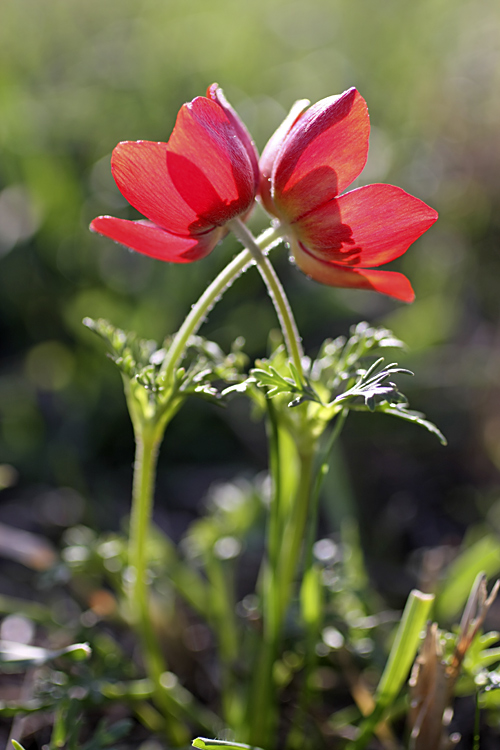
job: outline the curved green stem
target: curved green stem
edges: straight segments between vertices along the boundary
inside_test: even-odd
[[[147,589],[147,543],[152,511],[157,458],[161,436],[156,434],[153,426],[145,425],[140,429],[136,429],[136,452],[135,456],[129,546],[129,563],[132,570],[131,583],[129,591],[130,601],[133,606],[131,611],[136,613],[138,621],[146,616],[148,603]]]
[[[178,718],[179,710],[162,684],[162,676],[167,669],[153,629],[150,614],[148,590],[147,548],[154,494],[154,485],[158,452],[163,433],[163,427],[154,421],[148,422],[144,421],[139,425],[134,423],[136,445],[129,545],[129,563],[132,575],[129,590],[129,610],[134,614],[135,622],[142,644],[146,669],[149,676],[153,682],[155,699],[165,716],[167,734],[174,745],[184,744],[188,738],[187,729]]]
[[[301,555],[307,521],[310,508],[314,461],[315,456],[313,450],[305,454],[299,455],[300,470],[299,483],[293,509],[285,529],[277,574],[280,601],[278,626],[278,634],[281,633],[283,623],[291,598],[293,580],[299,564]]]
[[[314,566],[313,546],[316,538],[320,495],[322,485],[329,468],[329,460],[332,447],[342,431],[349,410],[345,408],[338,413],[334,426],[321,450],[309,507],[303,554],[303,574],[300,597],[302,620],[305,627],[305,666],[299,696],[297,710],[293,725],[294,731],[302,735],[304,746],[306,747],[308,710],[311,698],[311,677],[317,663],[317,657],[315,649],[319,633],[322,626],[322,615],[324,611],[321,603],[321,592],[312,612],[307,603],[308,599],[308,592],[311,586],[320,592],[322,587],[318,580],[320,573]]]
[[[283,432],[280,428],[272,399],[267,399],[268,420],[267,424],[269,452],[269,465],[273,488],[267,524],[266,539],[266,558],[263,562],[262,577],[262,607],[263,625],[259,656],[255,668],[249,694],[247,717],[248,740],[253,745],[268,747],[269,739],[274,736],[277,723],[276,693],[273,675],[274,664],[277,658],[279,635],[279,628],[278,624],[280,608],[279,589],[276,573],[278,569],[281,543],[283,538],[282,509],[285,491],[282,474],[284,467],[293,456],[283,456]]]
[[[169,383],[177,365],[182,358],[187,344],[190,337],[195,335],[207,315],[225,290],[251,265],[255,262],[254,254],[248,248],[235,257],[212,282],[194,305],[174,338],[162,365],[165,382]],[[281,235],[278,229],[270,228],[261,234],[258,239],[252,238],[261,255],[281,240]]]
[[[274,747],[278,716],[276,688],[274,681],[274,664],[278,656],[285,618],[292,596],[294,578],[299,564],[310,502],[315,450],[310,451],[297,454],[299,469],[298,483],[289,517],[284,525],[278,521],[279,509],[275,508],[270,512],[275,516],[268,528],[268,558],[265,574],[263,592],[263,614],[264,620],[263,637],[260,656],[256,668],[249,708],[249,740],[251,744],[263,747]],[[272,502],[276,505],[284,499],[274,495]],[[278,431],[271,439],[279,443],[281,438]],[[279,456],[280,448],[279,444],[275,448]],[[282,467],[276,466],[275,471],[279,472]]]
[[[275,307],[282,330],[289,355],[301,379],[304,379],[302,364],[303,351],[300,338],[295,320],[289,303],[283,288],[271,264],[248,228],[238,217],[226,223],[229,228],[246,248],[250,251],[266,284],[270,296]]]
[[[304,568],[307,569],[313,564],[313,547],[316,534],[319,503],[321,488],[329,469],[329,460],[332,449],[343,428],[349,412],[348,408],[344,408],[338,414],[334,425],[323,449],[317,473],[311,500],[307,533],[304,552]]]

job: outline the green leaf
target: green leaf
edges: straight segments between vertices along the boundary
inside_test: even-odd
[[[262,750],[260,748],[246,744],[219,740],[213,740],[201,737],[199,737],[192,741],[192,746],[201,750],[220,750],[220,748],[226,748],[226,750]]]
[[[0,701],[0,717],[5,718],[11,718],[20,715],[20,714],[25,715],[48,709],[51,707],[51,703],[34,700],[28,700],[30,701],[18,702],[10,701],[8,702]]]
[[[52,616],[50,608],[38,603],[28,601],[15,597],[6,596],[0,593],[0,614],[4,615],[11,614],[21,614],[37,623],[48,623],[52,622]]]
[[[308,382],[303,383],[297,371],[292,362],[287,362],[289,368],[293,378],[284,377],[270,362],[262,360],[258,363],[262,366],[251,370],[251,375],[255,383],[259,387],[266,388],[266,394],[268,398],[273,398],[280,395],[293,395],[294,397],[288,404],[289,407],[297,405],[307,400],[321,403],[317,394]]]
[[[314,626],[319,627],[323,613],[323,603],[322,599],[323,591],[320,566],[312,565],[305,572],[303,578],[300,594],[302,616],[306,625],[310,627]]]
[[[410,594],[402,616],[388,660],[376,692],[376,702],[386,708],[392,704],[407,677],[414,660],[435,596],[431,594],[426,594],[414,589]]]
[[[167,350],[160,349],[155,341],[151,340],[139,339],[134,332],[127,332],[117,328],[104,319],[94,320],[87,317],[83,320],[83,324],[101,338],[106,344],[109,350],[109,356],[126,375],[133,377],[139,373],[142,369],[154,363],[158,363],[159,355]],[[164,360],[162,355],[159,364]]]
[[[290,360],[288,364],[294,383],[298,385],[302,384],[302,378],[294,363]]]
[[[33,667],[37,667],[62,656],[68,656],[74,661],[81,661],[88,658],[91,654],[91,650],[88,643],[74,644],[59,650],[51,650],[4,640],[0,642],[0,669],[11,672],[24,671]]]
[[[479,648],[483,650],[488,648],[500,640],[500,633],[496,631],[490,631],[490,632],[477,636],[476,640]]]
[[[447,441],[445,437],[434,423],[426,419],[422,413],[408,409],[404,404],[393,405],[386,402],[377,405],[376,411],[391,415],[412,423],[417,424],[423,427],[431,433],[437,436],[437,437],[443,446],[447,446]]]
[[[256,368],[251,371],[256,383],[260,387],[264,387],[268,388],[267,395],[271,397],[284,393],[287,394],[297,392],[299,390],[293,380],[282,377],[270,364],[267,369]]]
[[[11,740],[13,746],[15,749],[16,750],[25,750],[25,748],[18,742],[14,739]]]
[[[389,377],[396,374],[408,374],[412,375],[411,371],[399,367],[394,363],[384,367],[382,357],[371,365],[368,370],[358,370],[356,383],[334,399],[332,404],[345,403],[362,398],[370,411],[374,411],[379,404],[386,402],[392,406],[401,403],[407,403],[406,397],[400,393],[395,383],[388,381]]]
[[[468,598],[472,586],[478,574],[483,571],[489,579],[500,572],[500,541],[492,534],[487,534],[463,551],[450,566],[448,570],[445,584],[438,594],[436,606],[437,619],[450,620],[460,612]]]
[[[139,411],[148,411],[148,419],[153,411],[163,413],[171,400],[179,406],[185,396],[194,395],[217,402],[221,397],[221,393],[213,386],[213,381],[222,381],[230,383],[239,382],[242,377],[241,373],[247,358],[241,350],[244,341],[240,339],[233,343],[231,351],[227,356],[216,343],[199,336],[192,336],[189,340],[183,355],[182,366],[177,369],[173,376],[172,382],[166,383],[162,367],[172,339],[166,339],[160,346],[156,341],[137,338],[137,334],[116,328],[106,320],[85,318],[83,324],[104,340],[109,350],[109,356],[119,369],[129,384],[129,390],[136,389],[135,408]]]
[[[475,666],[484,668],[496,663],[500,662],[500,648],[492,648],[480,652],[477,662]],[[498,634],[497,639],[498,641]]]
[[[224,397],[232,393],[244,393],[251,388],[256,385],[256,381],[254,377],[250,377],[242,381],[226,388],[221,392],[221,396]]]
[[[386,413],[419,425],[438,437],[442,444],[446,446],[446,439],[437,427],[422,414],[409,408],[408,400],[393,381],[393,377],[401,374],[414,375],[411,371],[393,362],[386,365],[383,357],[370,361],[376,351],[385,348],[394,347],[403,348],[404,344],[385,328],[372,328],[365,322],[351,329],[351,336],[347,341],[344,337],[325,341],[316,360],[305,364],[305,378],[301,378],[293,364],[289,362],[283,346],[277,346],[269,360],[258,360],[248,379],[224,390],[223,394],[248,391],[255,401],[259,398],[257,388],[265,391],[266,397],[272,399],[278,396],[291,396],[286,407],[295,407],[306,402],[312,402],[310,410],[302,412],[311,418],[306,422],[313,434],[318,435],[332,419],[336,417],[340,409]],[[305,430],[303,421],[299,429]],[[324,408],[315,408],[315,403]],[[279,404],[278,411],[283,407]]]
[[[426,594],[414,589],[410,594],[401,619],[389,656],[388,660],[375,694],[375,707],[371,715],[366,718],[360,728],[360,733],[356,740],[348,745],[349,750],[362,750],[369,741],[376,727],[396,698],[402,686],[408,675],[416,655],[421,639],[434,599],[433,594]]]
[[[55,712],[50,745],[50,749],[62,748],[68,744],[69,737],[68,736],[72,722],[69,721],[69,716],[71,704],[66,698],[58,702]]]

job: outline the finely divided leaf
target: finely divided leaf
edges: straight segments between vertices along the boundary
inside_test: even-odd
[[[399,405],[395,405],[387,403],[383,403],[378,405],[376,410],[384,413],[389,414],[413,423],[418,424],[437,436],[442,445],[447,445],[447,440],[440,430],[431,421],[427,420],[423,414],[417,411],[413,411],[409,409],[403,404]]]

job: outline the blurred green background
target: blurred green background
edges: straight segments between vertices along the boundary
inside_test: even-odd
[[[175,267],[134,254],[88,232],[89,220],[100,214],[135,216],[115,187],[108,168],[111,151],[120,139],[168,140],[179,107],[217,81],[252,132],[260,150],[296,98],[320,99],[355,85],[368,101],[372,121],[371,156],[359,183],[393,182],[438,209],[441,220],[393,266],[409,274],[418,300],[407,307],[373,293],[330,289],[310,282],[289,265],[283,247],[274,252],[275,263],[288,290],[307,349],[313,354],[324,337],[347,333],[350,324],[365,319],[391,327],[410,345],[402,363],[416,370],[416,378],[400,387],[446,434],[451,445],[445,450],[428,434],[381,416],[353,416],[347,427],[337,472],[329,481],[324,521],[333,528],[342,513],[358,508],[365,548],[375,577],[396,591],[404,590],[412,573],[395,567],[412,549],[459,542],[467,527],[486,518],[495,524],[500,462],[500,6],[496,0],[251,0],[3,0],[0,10],[0,464],[4,489],[0,518],[36,529],[83,520],[101,528],[116,527],[128,508],[133,446],[119,375],[80,320],[103,315],[117,325],[155,339],[175,330],[205,285],[238,249],[230,238],[208,258],[193,265]],[[178,537],[212,481],[266,468],[264,427],[251,421],[243,401],[222,412],[198,401],[187,405],[168,430],[159,469],[158,521]],[[213,312],[203,332],[226,348],[237,335],[245,336],[250,357],[265,354],[268,331],[276,322],[255,270],[238,281]],[[265,217],[257,212],[251,221],[256,232],[267,223]]]

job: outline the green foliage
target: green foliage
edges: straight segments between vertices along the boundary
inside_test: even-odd
[[[499,632],[489,632],[484,634],[479,633],[474,639],[465,657],[463,667],[463,675],[457,686],[457,694],[472,694],[476,688],[487,693],[500,687],[500,673],[498,668],[493,670],[488,669],[493,665],[498,665],[500,661],[500,649],[498,645],[500,638]]]
[[[390,404],[386,402],[378,403],[373,411],[375,411],[397,417],[404,420],[421,426],[437,437],[442,445],[447,445],[447,440],[440,430],[421,413],[417,411],[410,410],[406,401],[404,399],[401,403]],[[406,398],[400,394],[401,398]]]
[[[150,434],[149,439],[159,445],[162,439],[165,428],[178,411],[188,396],[197,396],[217,403],[221,403],[221,394],[214,385],[215,381],[232,382],[241,379],[241,369],[247,360],[241,349],[244,340],[239,339],[234,343],[230,354],[225,355],[218,345],[199,336],[192,336],[188,342],[183,359],[183,366],[178,367],[167,380],[166,371],[166,359],[172,339],[166,339],[161,347],[156,341],[139,339],[135,333],[127,333],[111,325],[108,321],[85,318],[84,324],[106,342],[110,357],[122,374],[127,405],[136,436],[141,436],[141,443],[147,430]]]
[[[297,406],[307,400],[315,401],[319,401],[318,397],[314,390],[306,383],[302,382],[292,362],[287,362],[291,377],[283,377],[269,362],[259,361],[260,367],[252,368],[252,379],[246,382],[254,383],[259,387],[266,388],[266,394],[269,399],[281,395],[293,394],[293,400],[288,403],[289,407]],[[243,390],[243,386],[238,385],[235,390]],[[228,388],[226,392],[231,392]]]
[[[349,338],[342,337],[324,342],[316,358],[308,361],[305,371],[305,383],[298,375],[292,363],[287,360],[283,346],[276,348],[269,360],[258,360],[248,379],[226,389],[223,394],[248,391],[259,402],[255,389],[262,389],[268,398],[276,399],[289,407],[298,407],[305,404],[301,417],[297,417],[298,430],[304,430],[305,423],[309,422],[312,435],[320,434],[329,422],[344,410],[367,411],[388,414],[419,425],[436,435],[442,444],[446,445],[446,440],[437,427],[418,412],[410,410],[407,398],[392,380],[393,375],[404,374],[412,375],[411,371],[394,364],[385,365],[383,356],[370,361],[380,350],[391,348],[404,348],[404,344],[387,329],[371,327],[364,322],[352,327]],[[287,419],[292,424],[293,416]]]
[[[176,370],[174,385],[165,382],[163,366],[172,338],[168,338],[160,345],[152,340],[141,339],[134,333],[129,333],[115,327],[107,321],[102,319],[95,321],[86,317],[83,324],[105,341],[110,351],[109,356],[126,378],[140,385],[160,404],[167,399],[172,397],[194,395],[213,400],[220,400],[220,393],[213,385],[214,381],[232,382],[241,378],[241,371],[247,360],[241,349],[245,341],[241,339],[235,340],[230,355],[225,355],[217,344],[200,336],[192,336],[185,353],[183,366]]]
[[[438,592],[436,604],[436,615],[440,620],[449,621],[459,613],[468,598],[471,587],[478,574],[484,571],[488,577],[497,575],[500,571],[500,542],[494,534],[486,534],[464,548],[448,568],[447,575]]]
[[[385,709],[390,706],[396,697],[408,675],[421,639],[423,630],[429,616],[434,600],[434,596],[414,590],[410,594],[392,645],[388,660],[376,692],[376,703]]]
[[[314,562],[304,579],[300,599],[295,600],[284,632],[285,648],[275,663],[274,673],[279,689],[293,693],[306,684],[308,698],[317,706],[325,694],[321,684],[337,674],[340,657],[371,678],[381,674],[375,697],[377,708],[368,727],[390,709],[402,687],[422,631],[432,597],[413,593],[402,617],[396,612],[387,612],[373,591],[363,563],[356,530],[351,523],[338,540],[322,539],[315,547]],[[257,595],[237,601],[234,576],[236,565],[246,565],[248,552],[258,539],[265,520],[264,510],[268,498],[260,480],[252,483],[241,480],[237,483],[214,486],[207,503],[207,516],[193,523],[181,545],[184,570],[202,574],[206,590],[197,609],[196,628],[206,622],[217,635],[222,663],[231,679],[232,706],[238,705],[237,697],[244,699],[246,682],[255,669],[255,645],[262,622],[261,600]],[[150,705],[154,695],[152,680],[137,678],[137,667],[129,661],[110,631],[111,622],[126,624],[118,608],[103,629],[93,626],[87,629],[93,654],[91,661],[75,662],[62,655],[56,663],[22,665],[37,670],[32,700],[0,705],[0,716],[8,717],[42,711],[56,711],[52,746],[94,750],[111,746],[131,728],[126,721],[108,727],[101,721],[92,737],[81,740],[86,712],[117,702],[129,706],[151,731],[158,731],[162,723]],[[69,570],[63,576],[77,590],[101,591],[109,583],[119,592],[119,581],[127,566],[125,540],[117,535],[98,536],[88,529],[76,528],[66,532],[68,546],[63,558]],[[475,637],[464,660],[464,673],[457,685],[457,695],[470,695],[480,688],[482,706],[493,708],[497,705],[499,652],[496,632]],[[175,579],[179,559],[172,558],[170,546],[165,547],[162,534],[156,529],[150,540],[152,590],[167,631],[185,611],[172,597],[174,591],[187,602],[195,584],[181,588]],[[218,717],[196,701],[196,697],[182,686],[173,671],[163,677],[180,714],[193,726],[216,736],[222,724]],[[352,731],[361,717],[353,706],[350,714],[335,712],[328,725],[336,731]],[[442,632],[440,641],[445,644],[443,658],[449,662],[457,646],[457,633]],[[204,651],[190,667],[205,676]],[[346,691],[341,682],[328,699],[335,707],[337,690]],[[183,659],[189,658],[184,645],[174,642]],[[320,741],[321,733],[313,721],[309,731]],[[300,706],[290,705],[300,726]],[[384,672],[388,642],[393,643]],[[300,628],[297,613],[301,605],[303,618]],[[310,638],[314,659],[308,661]],[[208,745],[223,742],[199,738]]]

